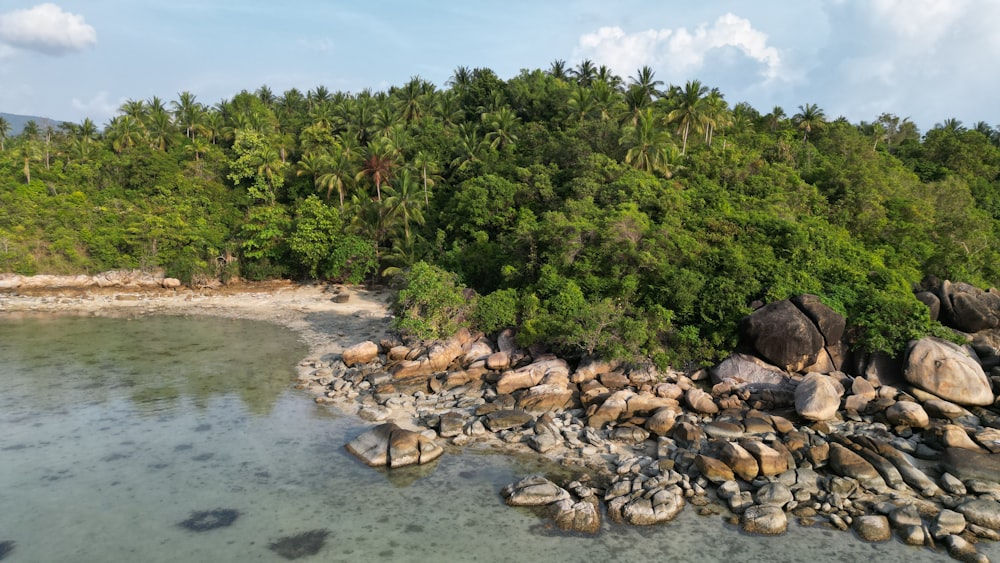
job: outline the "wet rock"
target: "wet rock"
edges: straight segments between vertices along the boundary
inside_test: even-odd
[[[795,390],[795,411],[804,418],[815,421],[826,421],[834,418],[840,406],[840,400],[841,394],[837,387],[829,376],[818,374],[809,374],[803,379]]]
[[[965,530],[966,524],[966,520],[963,514],[949,509],[944,509],[940,511],[930,527],[930,532],[934,538],[939,539],[948,535],[956,535],[960,534]]]
[[[571,499],[563,499],[552,503],[549,507],[550,516],[556,524],[560,530],[591,534],[595,534],[600,530],[601,524],[600,511],[596,499],[575,501]]]
[[[869,542],[881,542],[888,541],[892,536],[892,532],[887,517],[880,515],[864,515],[854,518],[853,527],[858,536],[862,539]]]
[[[994,500],[984,499],[968,500],[955,509],[962,514],[967,521],[993,530],[1000,530],[1000,503]]]
[[[324,547],[329,531],[324,529],[319,529],[305,532],[292,536],[283,537],[269,544],[268,548],[280,556],[286,559],[292,560],[317,554]]]
[[[786,514],[780,507],[772,505],[754,505],[746,509],[743,513],[740,519],[740,523],[743,530],[747,533],[765,535],[778,535],[784,533],[787,529],[788,523]]]
[[[678,494],[666,489],[661,489],[654,491],[647,491],[652,495],[644,494],[640,496],[632,495],[613,498],[608,503],[608,513],[613,519],[630,524],[646,526],[667,522],[674,519],[681,511],[685,504],[684,498]]]
[[[378,357],[379,348],[375,342],[369,341],[365,341],[349,347],[342,354],[342,360],[345,365],[349,367],[360,364],[369,363]]]
[[[419,433],[401,428],[395,424],[390,422],[375,427],[363,433],[346,445],[347,450],[368,465],[375,467],[381,466],[400,467],[407,465],[428,463],[443,455],[443,449],[431,439]]]
[[[501,494],[507,504],[511,506],[542,506],[566,500],[573,501],[570,493],[549,480],[541,476],[529,476],[515,483],[507,485],[501,490]]]
[[[904,376],[908,382],[943,399],[962,405],[991,405],[994,398],[989,382],[978,361],[970,356],[965,349],[953,343],[932,337],[927,337],[911,343],[906,352]]]
[[[954,559],[968,563],[989,563],[989,559],[984,555],[977,552],[975,546],[960,536],[956,535],[951,535],[944,538],[944,543],[947,548],[949,555]]]
[[[758,504],[763,505],[772,505],[781,508],[794,500],[791,490],[785,485],[781,483],[773,482],[764,485],[756,491],[755,499]]]

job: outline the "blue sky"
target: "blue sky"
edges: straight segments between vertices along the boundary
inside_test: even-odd
[[[574,65],[585,58],[608,65],[625,79],[646,63],[667,83],[680,84],[693,78],[720,89],[731,105],[744,100],[765,114],[778,104],[790,115],[807,102],[818,104],[830,119],[842,115],[853,122],[873,120],[884,111],[912,119],[923,131],[952,116],[970,126],[980,120],[999,125],[1000,55],[1000,3],[993,0],[615,0],[515,0],[499,1],[325,0],[57,0],[50,2],[0,0],[0,112],[37,115],[76,122],[87,116],[104,125],[124,100],[157,97],[172,100],[187,89],[208,105],[266,84],[277,94],[295,86],[304,92],[321,84],[332,90],[384,89],[418,75],[442,87],[457,66],[489,67],[506,80],[523,69],[546,68],[557,58]]]

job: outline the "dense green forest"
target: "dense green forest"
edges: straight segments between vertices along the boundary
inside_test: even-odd
[[[32,122],[16,137],[0,121],[0,270],[24,274],[94,272],[123,268],[159,268],[186,281],[280,278],[410,284],[401,296],[401,328],[424,336],[442,335],[463,318],[488,332],[517,322],[523,343],[544,342],[565,352],[653,358],[658,364],[687,365],[715,360],[736,345],[736,326],[755,304],[809,292],[849,317],[858,346],[896,352],[909,338],[936,330],[912,291],[927,274],[987,286],[1000,279],[1000,132],[982,121],[970,128],[951,118],[922,134],[910,120],[887,113],[857,124],[828,116],[813,102],[788,110],[728,102],[723,93],[693,80],[683,85],[664,85],[647,66],[625,79],[586,60],[573,67],[557,60],[546,70],[527,70],[505,81],[489,69],[458,67],[444,89],[417,77],[388,91],[332,92],[323,87],[275,95],[267,86],[209,105],[187,91],[170,100],[127,100],[102,131],[92,120],[43,128]],[[475,289],[477,297],[461,296],[463,286]]]

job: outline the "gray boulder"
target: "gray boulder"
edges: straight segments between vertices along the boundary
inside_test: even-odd
[[[795,390],[795,411],[804,418],[815,421],[822,421],[829,420],[834,418],[840,406],[841,393],[838,387],[829,376],[818,374],[809,374],[803,379]]]
[[[729,383],[733,389],[748,388],[753,391],[769,388],[781,388],[787,386],[789,381],[788,374],[776,366],[767,363],[751,355],[738,353],[730,356],[710,371],[712,384]]]
[[[763,358],[773,364],[789,371],[799,371],[815,363],[825,343],[823,338],[816,326],[803,312],[790,301],[784,300],[769,304],[759,309],[744,319],[740,327],[741,337]]]
[[[438,458],[444,453],[443,449],[430,438],[414,431],[403,429],[393,423],[385,423],[364,432],[345,446],[347,450],[368,465],[373,467],[388,466],[393,468],[416,464],[425,464]]]
[[[953,283],[945,281],[941,284],[940,293],[942,319],[944,323],[964,332],[973,333],[978,331],[1000,327],[1000,297],[997,293],[984,291],[979,288],[966,283]]]
[[[907,382],[941,398],[962,405],[991,405],[994,399],[990,384],[980,364],[961,347],[956,344],[933,337],[928,337],[910,343],[906,353],[904,376]]]

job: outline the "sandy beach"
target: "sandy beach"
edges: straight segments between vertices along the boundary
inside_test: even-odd
[[[280,324],[296,332],[309,348],[309,354],[302,363],[331,359],[353,344],[368,339],[377,341],[384,336],[389,325],[389,304],[392,292],[385,290],[369,290],[362,287],[319,284],[304,285],[285,281],[227,285],[209,289],[113,288],[26,288],[0,293],[0,314],[8,316],[57,315],[77,315],[111,317],[128,317],[159,314],[174,315],[200,315],[266,321]],[[335,297],[346,292],[349,296],[346,302],[336,302]]]

